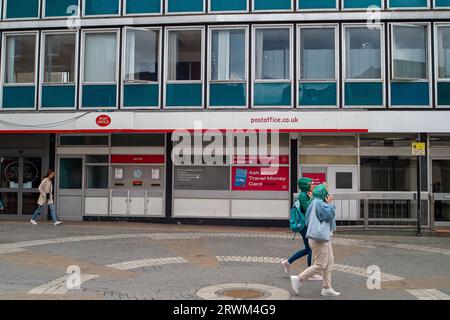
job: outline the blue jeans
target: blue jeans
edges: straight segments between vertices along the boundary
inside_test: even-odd
[[[312,264],[312,251],[309,245],[308,239],[306,238],[307,228],[305,227],[300,233],[302,237],[304,244],[305,248],[297,252],[288,259],[289,264],[293,263],[297,260],[305,256],[305,255],[309,256],[307,258],[308,266],[309,268]]]
[[[55,223],[57,220],[55,207],[53,203],[52,204],[48,204],[48,207],[50,211],[53,223]],[[36,220],[37,218],[41,213],[44,206],[38,206],[38,207],[34,213],[32,217],[32,220]]]

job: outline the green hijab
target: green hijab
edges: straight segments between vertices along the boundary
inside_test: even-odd
[[[319,199],[323,201],[327,198],[329,194],[327,188],[324,184],[319,184],[321,185],[316,186],[313,191],[313,198],[315,198]]]

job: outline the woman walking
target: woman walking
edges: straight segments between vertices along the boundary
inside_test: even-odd
[[[41,213],[44,205],[48,205],[52,218],[53,224],[56,226],[63,222],[58,221],[56,215],[52,191],[53,193],[53,185],[52,181],[55,176],[55,170],[49,170],[47,174],[42,181],[38,188],[40,195],[37,203],[38,207],[34,213],[30,222],[34,225],[37,225],[36,219]]]
[[[308,268],[298,276],[291,276],[291,283],[293,290],[296,294],[300,294],[300,289],[304,280],[318,274],[323,274],[323,288],[321,292],[321,296],[330,296],[335,297],[341,295],[331,287],[331,278],[334,261],[334,257],[332,247],[332,233],[336,230],[335,211],[335,207],[332,203],[333,197],[329,195],[325,185],[318,185],[313,192],[313,199],[307,212],[306,218],[308,229],[306,237],[309,239],[309,243],[312,249],[314,261],[313,265]]]
[[[303,177],[298,180],[298,186],[300,190],[300,194],[298,195],[298,199],[300,203],[301,214],[306,214],[309,206],[312,201],[312,192],[314,189],[313,180],[310,178]],[[307,237],[306,239],[307,227],[304,227],[300,234],[302,237],[304,245],[304,248],[300,250],[293,255],[288,259],[282,261],[281,264],[283,265],[285,273],[289,275],[289,269],[292,264],[297,260],[307,255],[307,263],[309,268],[312,263],[312,251],[309,244]],[[321,281],[322,277],[319,275],[315,275],[308,280],[317,280]]]

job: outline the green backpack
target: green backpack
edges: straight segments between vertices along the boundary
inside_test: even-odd
[[[306,224],[306,219],[305,215],[301,212],[300,201],[296,199],[293,204],[290,214],[290,227],[291,231],[295,233],[299,233],[305,228]]]

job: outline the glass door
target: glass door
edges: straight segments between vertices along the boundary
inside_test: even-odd
[[[19,199],[20,159],[19,157],[0,157],[0,201],[2,204],[3,210],[0,211],[0,215],[19,216]]]
[[[433,160],[432,171],[432,179],[433,197],[434,203],[433,207],[435,226],[450,226],[450,160]]]
[[[83,190],[83,157],[78,157],[65,156],[59,158],[57,174],[58,193],[57,198],[57,213],[61,220],[82,220]]]

